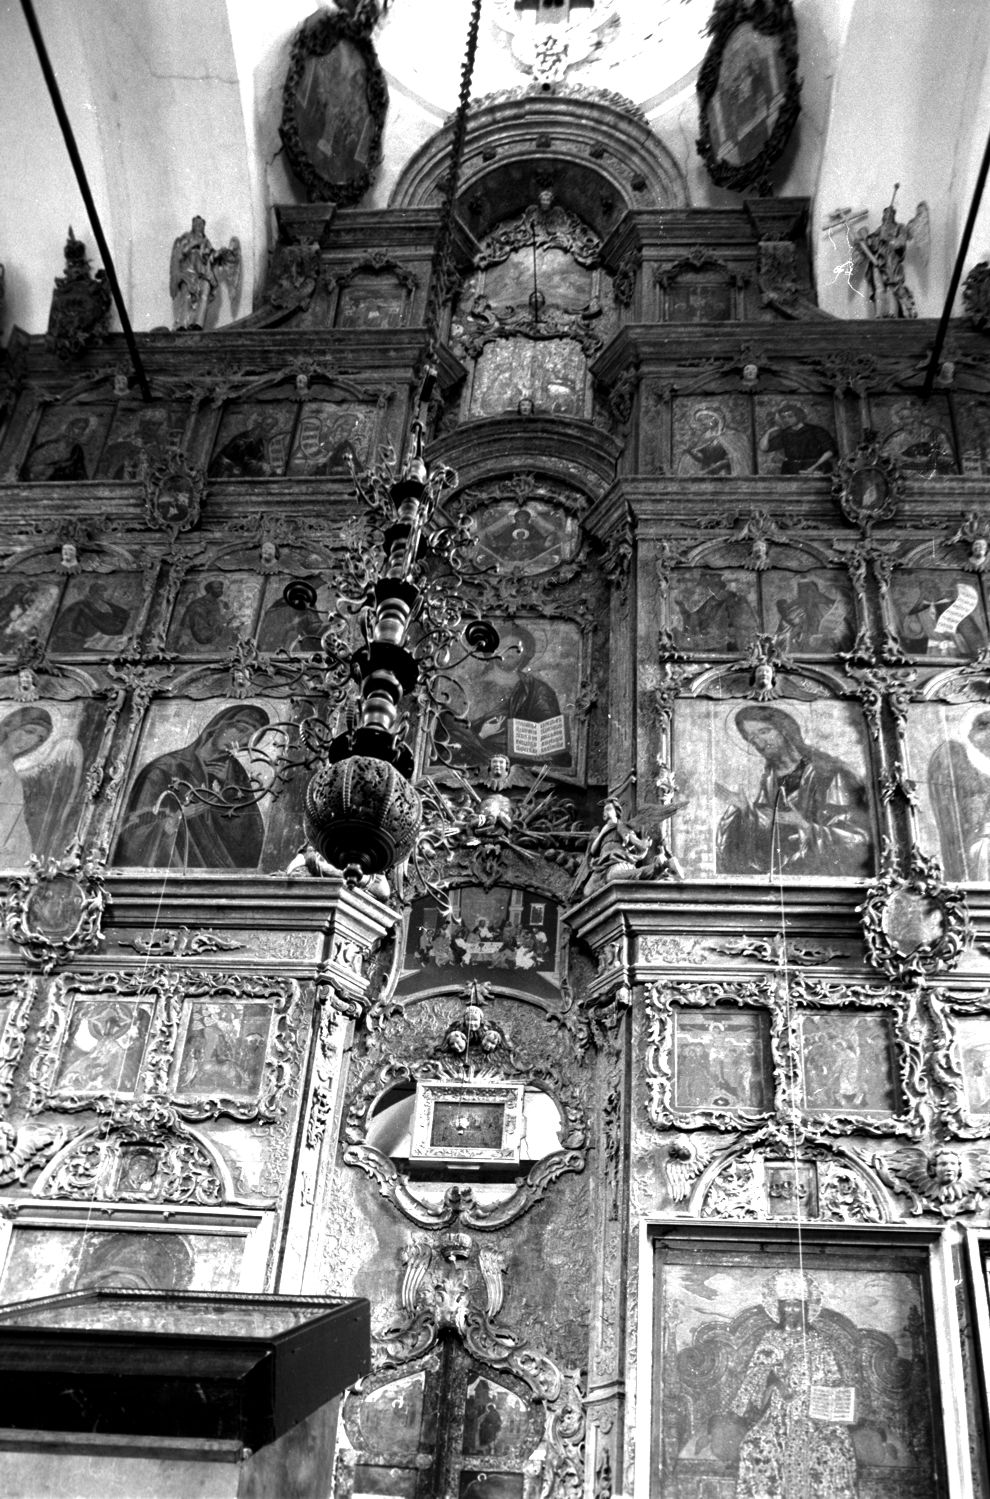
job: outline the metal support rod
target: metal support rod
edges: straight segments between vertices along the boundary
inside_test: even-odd
[[[109,286],[118,315],[142,398],[147,402],[152,400],[151,389],[126,309],[110,251],[74,135],[31,0],[21,0],[22,9],[30,32],[82,198],[97,242]]]
[[[982,159],[947,294],[922,388],[922,399],[927,400],[931,395],[943,345],[947,332],[952,308],[961,278],[963,265],[968,251],[990,165],[990,133],[987,141]]]

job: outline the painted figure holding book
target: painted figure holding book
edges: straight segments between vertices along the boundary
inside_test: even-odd
[[[571,762],[570,725],[555,686],[543,675],[531,669],[538,652],[536,636],[532,630],[514,621],[499,629],[501,641],[500,657],[484,665],[483,674],[469,685],[469,707],[463,718],[446,715],[445,726],[459,763],[487,767],[495,755],[507,755],[511,761],[539,761],[552,766],[568,766]]]

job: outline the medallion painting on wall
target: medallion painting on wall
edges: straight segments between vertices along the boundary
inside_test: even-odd
[[[587,361],[579,343],[567,338],[538,340],[517,336],[493,340],[485,345],[477,359],[472,380],[468,415],[475,417],[498,415],[525,409],[541,414],[585,415],[587,375]]]
[[[84,406],[50,407],[42,417],[20,476],[23,481],[73,481],[90,479],[95,476],[112,415],[112,407]]]
[[[565,776],[577,773],[581,759],[575,710],[580,684],[583,639],[577,625],[565,620],[492,620],[500,636],[497,660],[471,659],[460,669],[456,683],[451,681],[448,694],[449,709],[441,718],[454,765],[486,767],[495,753],[507,754],[511,761],[538,769],[545,765]]]
[[[413,902],[397,992],[404,993],[439,987],[461,987],[468,981],[490,982],[502,988],[552,997],[559,983],[559,928],[557,903],[531,891],[498,885],[488,890],[470,885],[449,889],[449,908],[430,895]]]
[[[919,839],[923,850],[938,854],[947,881],[990,881],[990,704],[953,705],[926,703],[909,705],[906,734],[907,770],[916,784]]]
[[[677,704],[674,729],[675,772],[687,801],[674,824],[675,852],[690,876],[709,877],[716,875],[844,878],[867,879],[874,870],[875,835],[870,773],[861,711],[854,705],[836,701],[762,703],[688,700]]]
[[[354,16],[341,9],[329,14],[318,10],[293,36],[291,60],[284,87],[280,132],[293,170],[307,189],[310,201],[324,201],[346,206],[356,203],[370,185],[381,156],[381,139],[388,102],[387,85],[369,35],[379,8],[354,7]]]
[[[798,113],[798,85],[795,80],[796,54],[794,19],[790,6],[724,5],[713,13],[708,29],[714,37],[697,80],[703,133],[698,145],[714,180],[720,185],[738,189],[757,178],[781,151]],[[759,29],[748,17],[763,22]]]
[[[298,770],[281,786],[275,771],[293,729],[283,717],[285,704],[211,700],[154,702],[146,718],[119,820],[111,862],[124,867],[271,873],[285,868],[299,845],[306,772]]]
[[[518,500],[504,500],[474,511],[471,518],[476,529],[476,543],[471,561],[478,567],[497,570],[502,576],[531,576],[545,573],[573,560],[580,546],[580,528],[576,519],[558,506],[542,500],[525,498]]]
[[[799,398],[758,396],[756,400],[757,454],[759,472],[788,476],[803,475],[812,477],[830,475],[840,454],[835,430],[834,408],[831,400],[803,395]]]
[[[146,466],[152,466],[166,457],[169,446],[181,442],[188,414],[183,407],[148,407],[118,407],[112,421],[108,438],[99,461],[98,475],[109,479],[134,481],[141,478]]]
[[[906,477],[933,477],[957,472],[957,468],[948,403],[946,397],[936,395],[926,402],[912,396],[871,397],[870,408],[873,424],[880,437],[882,452],[894,461]]]
[[[758,634],[770,635],[780,650],[790,655],[833,655],[852,646],[856,630],[855,606],[849,575],[836,569],[795,572],[774,568],[759,573],[741,568],[715,567],[700,569],[678,569],[671,577],[670,599],[671,631],[676,647],[692,652],[743,655]]]
[[[674,446],[673,461],[675,474],[684,477],[720,478],[753,473],[753,463],[750,404],[747,397],[721,395],[717,397],[676,400],[674,404],[673,439]]]
[[[657,1384],[656,1437],[663,1444],[651,1492],[655,1499],[748,1496],[761,1499],[861,1499],[883,1495],[919,1498],[940,1491],[932,1422],[938,1389],[924,1249],[914,1253],[806,1244],[801,1258],[748,1240],[732,1249],[661,1245],[657,1258],[657,1326],[664,1326],[663,1379]]]
[[[22,868],[33,855],[59,857],[74,839],[85,800],[85,775],[97,752],[107,707],[102,702],[36,702],[21,706],[4,705],[0,722],[0,868]]]
[[[898,569],[892,574],[887,595],[888,616],[901,646],[907,654],[937,662],[944,659],[975,659],[988,643],[987,619],[983,580],[978,574],[948,570]]]

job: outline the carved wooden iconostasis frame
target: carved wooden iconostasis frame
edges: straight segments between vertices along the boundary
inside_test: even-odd
[[[990,1382],[986,1373],[990,1367],[990,1280],[988,1276],[988,1260],[990,1256],[990,1233],[986,1228],[968,1226],[965,1231],[965,1254],[970,1306],[972,1313],[974,1333],[974,1347],[968,1370],[974,1390],[982,1424],[983,1451],[985,1455],[987,1434],[990,1430]]]
[[[268,979],[254,975],[207,974],[151,968],[138,971],[62,976],[53,980],[30,1073],[32,1111],[94,1109],[108,1111],[121,1099],[171,1099],[180,1115],[191,1120],[221,1117],[273,1120],[284,1114],[301,1009],[298,983],[290,979]],[[93,1038],[109,1034],[122,1036],[117,1076],[92,1072]],[[224,1014],[239,1027],[225,1037]],[[228,1044],[218,1053],[221,1038]]]
[[[642,1223],[640,1236],[636,1488],[658,1499],[689,1492],[729,1495],[742,1467],[767,1460],[777,1408],[771,1401],[759,1412],[758,1388],[777,1367],[790,1387],[809,1378],[809,1394],[797,1393],[818,1415],[801,1423],[801,1450],[788,1451],[793,1435],[781,1435],[774,1462],[814,1465],[845,1484],[866,1471],[926,1473],[927,1493],[944,1492],[954,1499],[969,1491],[970,1418],[965,1408],[952,1250],[945,1233],[936,1228],[824,1229],[724,1223],[708,1226],[683,1221]],[[801,1348],[791,1373],[787,1339]]]
[[[492,1230],[513,1223],[543,1199],[559,1176],[585,1170],[591,1127],[581,1086],[567,1079],[567,1045],[539,1040],[544,1029],[558,1012],[538,997],[500,993],[496,986],[475,981],[452,992],[414,994],[387,1004],[362,1052],[360,1069],[353,1078],[341,1132],[344,1164],[361,1168],[400,1213],[420,1228],[459,1226],[473,1230]],[[417,1122],[424,1092],[459,1099],[468,1113],[476,1096],[511,1097],[517,1101],[511,1153],[507,1158],[504,1137],[498,1149],[468,1150],[454,1146],[417,1155]],[[383,1142],[381,1110],[391,1098],[410,1115],[389,1147]],[[555,1126],[543,1119],[548,1103],[557,1117]],[[548,1139],[539,1156],[534,1155],[535,1139]],[[478,1176],[483,1166],[501,1169]]]
[[[916,1000],[910,995],[877,986],[829,983],[797,975],[753,981],[736,976],[730,981],[689,982],[675,980],[647,986],[645,1010],[650,1123],[661,1129],[753,1130],[770,1122],[823,1134],[852,1133],[918,1135],[923,1127],[925,1091],[920,1081],[922,1058]],[[731,1041],[742,1077],[743,1055],[751,1048],[763,1057],[764,1070],[755,1090],[757,1106],[742,1101],[734,1108],[717,1094],[693,1107],[678,1105],[681,1053],[690,1049],[678,1043],[678,1018],[700,1014],[714,1033],[696,1039],[714,1076],[716,1067],[730,1071],[731,1050],[720,1056],[714,1034],[721,1024],[728,1033],[733,1013],[763,1022],[756,1037],[734,1036]],[[805,1025],[833,1021],[839,1029],[865,1021],[870,1053],[879,1040],[875,1061],[880,1077],[849,1079],[844,1103],[838,1092],[833,1105],[809,1103],[809,1049],[818,1050],[819,1037],[803,1037]],[[862,1107],[871,1087],[878,1089],[871,1108]],[[884,1042],[887,1050],[886,1069],[880,1067]]]

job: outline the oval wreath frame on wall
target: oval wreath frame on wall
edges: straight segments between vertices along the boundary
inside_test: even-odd
[[[372,185],[381,163],[383,134],[389,99],[387,83],[372,42],[367,18],[361,20],[338,13],[332,16],[320,16],[303,24],[293,38],[290,62],[283,89],[283,109],[279,132],[293,171],[306,190],[308,201],[333,203],[341,207],[354,206]],[[300,134],[296,111],[297,92],[307,63],[313,58],[328,56],[341,42],[349,42],[360,55],[365,71],[365,98],[372,127],[372,137],[366,166],[345,182],[332,182],[322,174],[307,151]]]
[[[712,39],[698,74],[699,134],[696,145],[714,184],[738,192],[757,183],[760,194],[769,194],[770,190],[766,177],[769,168],[783,152],[799,115],[801,82],[797,74],[798,64],[797,31],[791,0],[718,0],[706,27]],[[743,24],[749,24],[757,33],[775,39],[780,63],[786,77],[786,90],[769,135],[759,152],[747,161],[732,163],[716,154],[712,141],[708,109],[719,87],[724,54],[734,32]]]

